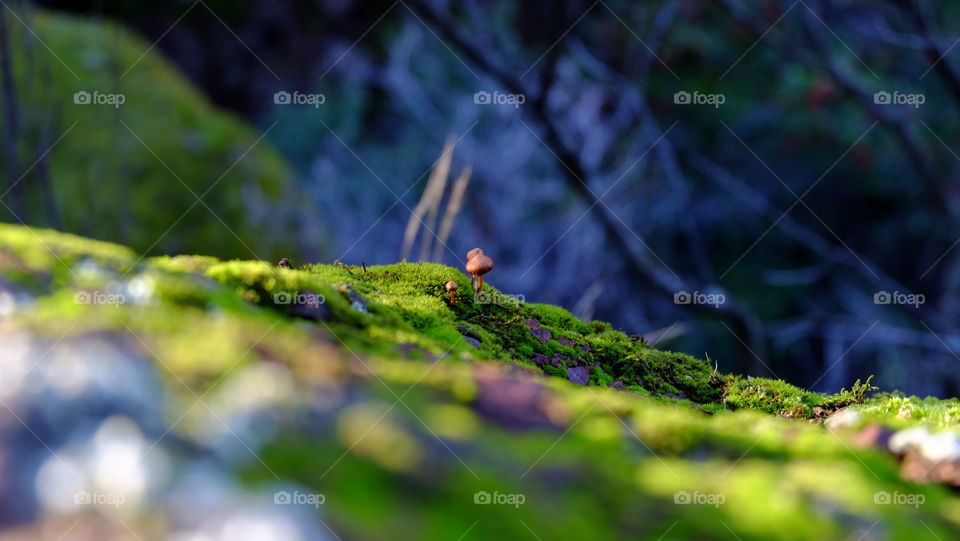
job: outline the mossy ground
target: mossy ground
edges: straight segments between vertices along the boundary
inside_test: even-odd
[[[201,395],[214,406],[238,403],[238,392],[272,397],[260,404],[271,419],[253,445],[256,457],[234,463],[234,474],[247,487],[268,487],[280,482],[327,494],[321,513],[325,524],[344,539],[783,539],[951,539],[960,526],[960,500],[941,485],[915,485],[900,479],[897,460],[879,449],[858,447],[849,431],[832,432],[810,419],[850,405],[866,417],[897,425],[925,422],[942,429],[956,426],[957,401],[921,401],[889,394],[865,400],[868,384],[831,396],[808,392],[783,382],[721,373],[707,361],[656,349],[601,322],[583,322],[556,306],[513,302],[488,283],[483,292],[492,303],[473,302],[468,276],[442,265],[405,263],[382,266],[309,265],[296,269],[278,268],[271,263],[188,256],[141,259],[126,248],[52,232],[0,225],[0,285],[14,304],[1,328],[23,330],[50,341],[109,336],[153,361],[167,388],[166,404],[175,437],[202,448],[208,413],[189,406]],[[297,292],[325,297],[322,306],[304,318],[297,305],[277,302]],[[924,505],[876,505],[876,493],[922,494]],[[477,493],[523,494],[520,505],[475,504]],[[443,285],[451,279],[459,282],[459,301],[451,305]],[[134,528],[150,527],[155,509],[131,520]],[[586,386],[570,383],[571,372],[588,377]]]

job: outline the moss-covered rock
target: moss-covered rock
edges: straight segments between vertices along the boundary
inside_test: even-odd
[[[252,129],[235,116],[211,105],[155,47],[118,24],[43,11],[17,10],[22,24],[8,14],[17,104],[21,115],[19,130],[20,164],[14,178],[34,165],[4,201],[9,209],[20,190],[24,206],[17,217],[0,208],[4,221],[23,221],[32,225],[55,223],[42,199],[44,167],[35,164],[45,154],[56,212],[64,230],[124,243],[144,253],[176,253],[210,250],[222,257],[272,257],[297,246],[284,232],[286,223],[276,212],[283,194],[290,192],[290,171],[281,156],[262,140],[261,131]],[[0,172],[11,165],[0,161]]]
[[[0,363],[5,401],[27,425],[44,420],[43,445],[18,423],[5,425],[0,454],[29,465],[12,485],[31,494],[32,509],[19,516],[27,536],[62,522],[105,520],[100,528],[132,529],[144,538],[210,533],[211,523],[264,527],[273,535],[323,538],[331,532],[344,539],[730,539],[756,540],[889,539],[950,539],[960,525],[960,500],[941,483],[917,484],[901,479],[901,463],[885,447],[863,442],[861,428],[877,421],[901,429],[916,421],[941,429],[955,427],[956,401],[921,401],[889,394],[867,399],[868,383],[828,397],[777,381],[723,374],[707,361],[658,350],[598,322],[582,322],[560,308],[512,301],[487,284],[478,303],[469,296],[469,278],[442,265],[404,263],[366,268],[339,264],[281,268],[263,261],[225,261],[199,256],[140,258],[123,247],[47,231],[0,225],[0,311]],[[99,455],[91,451],[117,429],[141,456],[162,455],[157,471],[146,468],[140,485],[93,476],[74,484],[91,494],[125,494],[122,512],[65,505],[50,480],[60,456],[80,472]],[[859,421],[828,429],[814,420],[844,407]],[[228,486],[230,497],[196,498],[198,470],[207,485]],[[460,282],[460,297],[451,305],[444,283]]]

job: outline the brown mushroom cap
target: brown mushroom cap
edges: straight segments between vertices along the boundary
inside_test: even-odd
[[[479,276],[484,275],[494,268],[494,264],[492,259],[486,255],[480,254],[470,259],[467,263],[465,268],[468,274]]]
[[[455,281],[448,281],[445,285],[445,289],[448,291],[456,291],[458,288],[458,283]]]
[[[478,255],[483,255],[484,251],[480,248],[474,248],[467,253],[466,256],[467,261],[468,261],[472,259]]]

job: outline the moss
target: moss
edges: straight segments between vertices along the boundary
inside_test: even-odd
[[[139,261],[129,249],[52,232],[8,226],[0,228],[0,252],[9,255],[0,261],[8,276],[51,282],[51,268],[59,285],[104,289],[131,279],[155,301],[200,308],[211,306],[234,313],[253,314],[257,306],[285,319],[295,315],[297,305],[290,300],[308,293],[324,300],[316,326],[356,353],[396,354],[397,348],[420,358],[443,356],[467,359],[498,359],[522,366],[533,367],[547,375],[566,378],[570,367],[584,367],[592,386],[605,387],[616,382],[654,396],[667,396],[715,411],[718,404],[730,409],[754,409],[796,417],[815,417],[864,400],[864,385],[832,396],[811,393],[781,381],[718,374],[708,362],[683,354],[659,351],[601,322],[584,323],[559,306],[523,303],[481,303],[462,293],[471,291],[468,278],[453,268],[435,264],[402,263],[364,268],[335,263],[306,265],[299,269],[280,268],[263,261],[222,261],[206,256],[159,257]],[[92,282],[83,282],[71,268],[82,260],[94,261],[110,272]],[[460,300],[452,305],[443,285],[452,279],[460,284]],[[486,299],[500,299],[502,295],[488,283],[482,292]],[[470,346],[465,337],[479,341],[479,347]]]
[[[797,421],[846,407],[859,412],[862,422],[900,427],[923,424],[940,428],[955,427],[960,403],[888,394],[868,398],[869,381],[833,395],[811,393],[781,381],[718,373],[709,361],[655,349],[597,322],[579,323],[559,307],[481,305],[464,296],[452,307],[441,284],[454,278],[469,292],[468,280],[456,270],[438,265],[396,264],[364,269],[339,265],[313,265],[291,270],[256,261],[227,261],[191,256],[140,260],[127,249],[50,232],[37,232],[67,263],[67,272],[51,281],[57,261],[22,228],[0,226],[0,251],[31,263],[3,267],[3,276],[31,277],[33,300],[6,323],[52,341],[94,336],[126,344],[154,363],[166,387],[164,408],[174,412],[171,423],[203,393],[213,409],[236,403],[240,378],[262,381],[257,369],[288,370],[292,387],[269,409],[272,426],[255,452],[260,459],[238,464],[237,476],[252,489],[274,490],[276,478],[331,495],[324,510],[331,528],[345,538],[455,539],[474,524],[477,538],[518,538],[529,533],[520,520],[544,538],[635,538],[726,539],[725,523],[742,539],[789,539],[856,538],[872,525],[892,538],[918,537],[915,523],[921,519],[933,535],[946,539],[960,525],[959,500],[942,486],[916,486],[901,479],[897,460],[878,449],[860,449],[846,432],[827,433],[820,424]],[[325,295],[326,317],[303,320],[273,296],[289,289]],[[84,288],[121,290],[131,296],[119,305],[79,304],[74,294]],[[179,440],[205,441],[200,407],[172,429]],[[924,507],[876,506],[872,502],[879,491],[924,495]],[[522,506],[474,505],[476,492],[522,493],[528,502]],[[675,504],[682,494],[723,495],[720,506]],[[589,387],[574,385],[565,380],[570,367],[589,367]],[[532,362],[534,355],[567,356],[540,368]],[[373,512],[381,519],[377,529],[364,525]],[[630,393],[606,388],[619,380]],[[467,343],[466,337],[480,341],[479,349]],[[385,523],[398,528],[384,535]]]
[[[868,399],[861,405],[852,408],[857,414],[859,424],[879,424],[896,430],[913,426],[925,426],[934,431],[955,430],[960,424],[960,399],[939,399],[930,397],[922,398],[896,392],[881,394]]]

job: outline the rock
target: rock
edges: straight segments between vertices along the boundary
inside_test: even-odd
[[[568,338],[563,336],[559,336],[556,341],[562,345],[569,347],[574,347],[575,343],[571,340]]]
[[[825,424],[826,427],[831,430],[836,430],[845,427],[854,425],[859,422],[860,416],[857,412],[848,409],[844,409],[835,413],[826,419]]]
[[[924,443],[922,450],[925,457],[935,462],[952,461],[960,461],[960,439],[957,435],[950,432],[942,432],[928,437]]]
[[[568,421],[550,397],[550,393],[541,385],[528,379],[515,378],[498,371],[490,370],[481,370],[477,375],[477,395],[473,405],[477,412],[487,418],[507,428],[517,430],[536,428],[549,428],[560,429]]]
[[[589,381],[589,370],[585,367],[571,367],[567,369],[567,377],[569,381],[579,385],[587,385]]]
[[[315,321],[324,320],[329,320],[332,315],[331,310],[326,306],[323,296],[311,290],[298,291],[294,302],[290,307],[290,314],[303,319]]]
[[[552,364],[550,358],[543,354],[539,353],[534,353],[532,360],[537,366],[543,366],[547,364]]]
[[[855,444],[860,447],[878,447],[886,449],[893,434],[893,431],[888,430],[877,424],[871,424],[857,433],[854,438]]]
[[[552,339],[552,333],[548,330],[537,327],[538,328],[530,328],[530,334],[539,340],[542,344],[546,344],[548,342]]]
[[[470,336],[464,336],[464,339],[467,343],[476,348],[480,348],[481,344],[480,340],[477,339]]]
[[[352,309],[358,312],[369,315],[367,308],[367,303],[356,291],[353,287],[347,284],[341,284],[337,286],[337,290],[346,297],[348,301],[350,301]]]
[[[898,431],[891,437],[888,443],[889,450],[895,454],[904,455],[910,447],[921,449],[925,440],[929,437],[930,433],[925,427],[913,427],[908,429]]]

